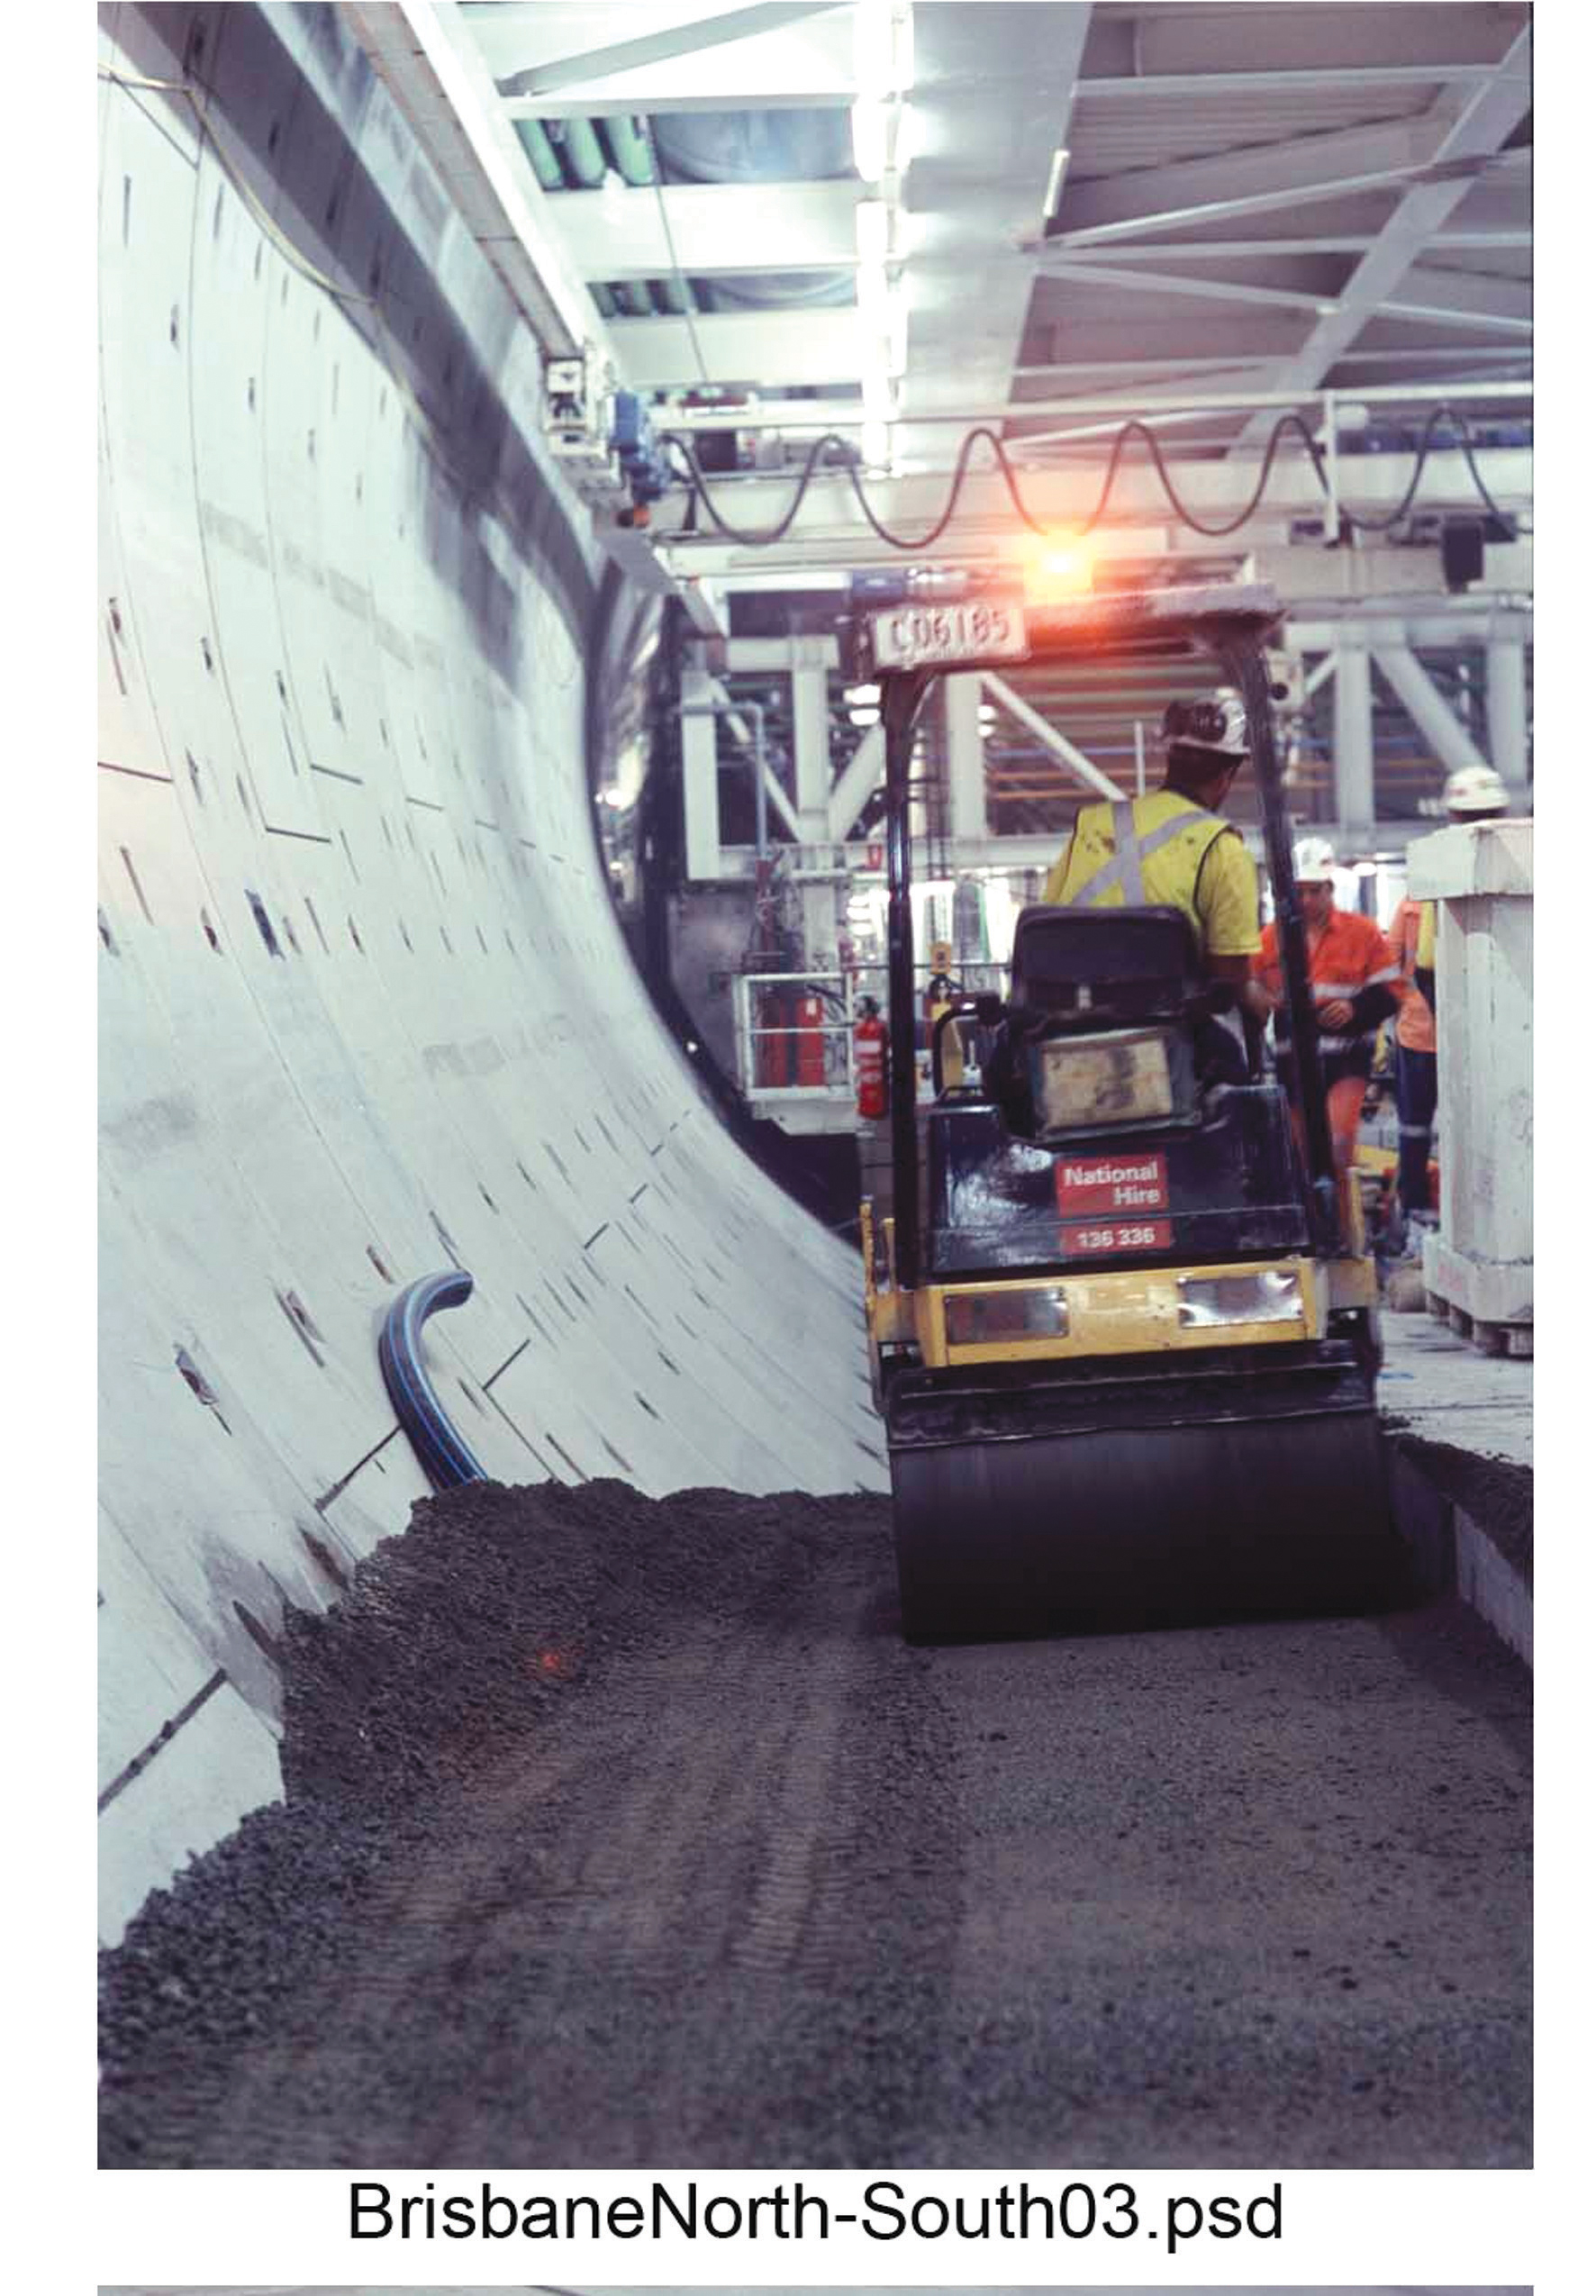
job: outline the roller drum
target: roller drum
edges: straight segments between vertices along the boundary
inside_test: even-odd
[[[936,1382],[934,1375],[911,1375],[887,1398],[894,1530],[904,1630],[913,1638],[970,1637],[1125,1625],[1174,1625],[1203,1618],[1365,1611],[1400,1595],[1399,1547],[1391,1528],[1382,1441],[1365,1377],[1353,1363],[1334,1359],[1251,1379],[1231,1374],[1030,1385]]]

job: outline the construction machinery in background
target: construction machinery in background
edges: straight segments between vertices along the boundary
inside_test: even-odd
[[[1356,1187],[1335,1170],[1265,655],[1281,611],[1267,590],[1230,587],[1089,596],[1040,605],[1008,596],[895,608],[857,618],[845,633],[851,676],[878,682],[885,737],[891,1159],[877,1158],[861,1212],[869,1348],[889,1447],[902,1626],[912,1638],[1369,1606],[1389,1585],[1394,1554],[1374,1401],[1378,1293]],[[1186,917],[1174,908],[1031,906],[1017,921],[1011,995],[948,1003],[932,1030],[933,1099],[918,1107],[909,766],[914,720],[933,678],[1000,660],[1189,658],[1241,694],[1283,956],[1285,999],[1275,1026],[1298,1054],[1279,1076],[1266,1072],[1257,1040],[1219,1077],[1204,1051],[1231,990],[1208,978]],[[979,1030],[988,1055],[978,1086],[939,1061],[939,1033],[961,1024]]]

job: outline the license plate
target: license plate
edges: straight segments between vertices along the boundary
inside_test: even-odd
[[[1026,658],[1029,647],[1023,611],[1017,605],[983,601],[938,604],[906,604],[874,615],[871,622],[873,658],[877,668],[906,668],[940,663]]]
[[[1061,1255],[1071,1257],[1089,1254],[1120,1254],[1170,1248],[1173,1239],[1173,1226],[1169,1220],[1075,1221],[1060,1228]]]

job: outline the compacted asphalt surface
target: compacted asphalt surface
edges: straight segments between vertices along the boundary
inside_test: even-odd
[[[517,1491],[476,1484],[422,1507],[411,1533],[379,1548],[332,1615],[293,1622],[285,1654],[286,1803],[261,1811],[150,1903],[104,1966],[102,2160],[119,2166],[675,2166],[1524,2165],[1530,2159],[1528,1675],[1469,1611],[1446,1602],[1387,1615],[916,1649],[899,1638],[886,1502],[694,1492],[657,1502],[612,1483]]]

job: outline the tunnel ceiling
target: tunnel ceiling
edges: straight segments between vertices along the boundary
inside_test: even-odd
[[[947,460],[951,433],[916,430],[911,417],[955,405],[1003,413],[1032,459],[1069,449],[1061,425],[1020,412],[1028,402],[1114,393],[1129,405],[1176,390],[1292,391],[1522,381],[1531,367],[1528,10],[1525,6],[1011,6],[943,0],[914,8],[906,166],[900,179],[907,332],[901,443],[912,458]],[[859,14],[852,5],[730,10],[692,0],[648,6],[465,5],[460,26],[506,118],[563,156],[540,192],[530,155],[523,165],[549,225],[603,307],[618,368],[640,389],[755,384],[767,395],[860,385],[853,209],[874,193],[847,159],[847,123],[860,86]],[[1182,427],[1176,447],[1217,457],[1257,436],[1257,419],[1231,414]],[[1052,216],[1042,213],[1058,151],[1067,154]],[[760,304],[752,330],[737,303]]]

